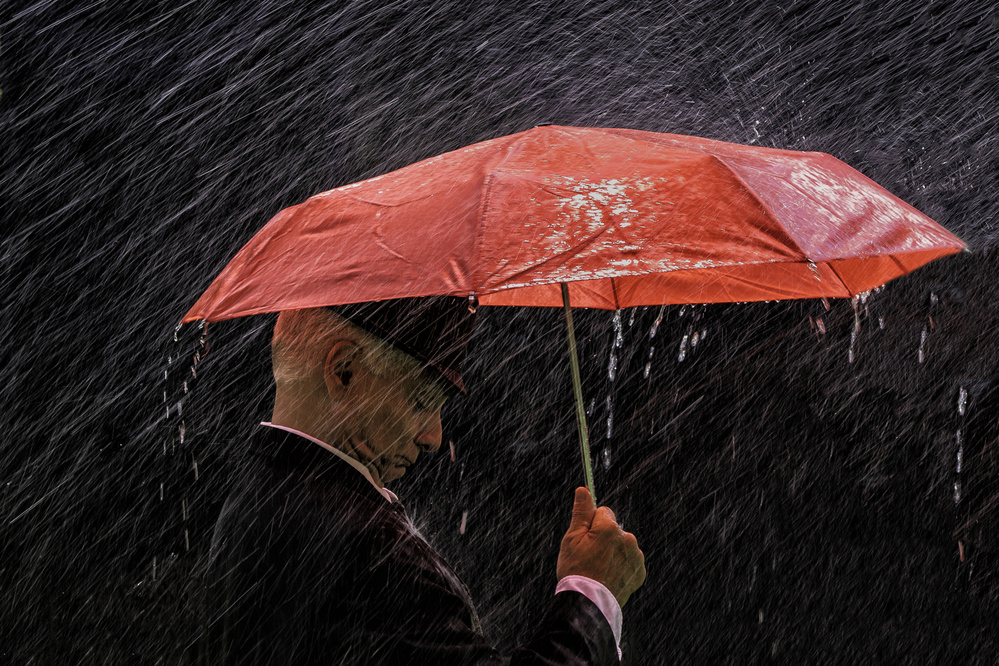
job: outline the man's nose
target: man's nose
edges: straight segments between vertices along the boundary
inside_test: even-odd
[[[438,411],[427,416],[422,423],[416,438],[416,443],[421,451],[430,453],[435,452],[439,449],[442,443],[442,426],[440,412]]]

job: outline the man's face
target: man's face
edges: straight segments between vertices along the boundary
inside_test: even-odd
[[[344,404],[347,409],[347,417],[342,424],[342,440],[347,452],[368,467],[375,481],[383,485],[404,476],[407,468],[414,463],[421,452],[434,452],[441,446],[442,430],[440,413],[447,396],[439,384],[423,372],[390,371],[382,376],[375,375],[364,361],[355,364],[346,392]]]

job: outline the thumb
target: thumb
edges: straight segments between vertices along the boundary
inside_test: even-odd
[[[588,530],[592,522],[595,511],[595,506],[592,497],[586,487],[580,487],[575,490],[574,502],[571,520],[568,531]]]

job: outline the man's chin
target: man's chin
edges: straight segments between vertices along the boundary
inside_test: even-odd
[[[407,467],[401,466],[391,466],[382,472],[381,479],[385,485],[401,478],[406,472]]]

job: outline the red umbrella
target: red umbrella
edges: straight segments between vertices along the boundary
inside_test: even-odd
[[[303,203],[281,211],[242,248],[181,321],[213,321],[266,312],[416,296],[447,295],[476,297],[481,305],[564,306],[571,325],[569,305],[608,309],[645,305],[773,300],[856,295],[967,246],[957,237],[847,165],[827,154],[773,149],[637,130],[543,126],[446,153],[380,176],[315,195]],[[588,458],[574,350],[573,367],[584,456]]]

